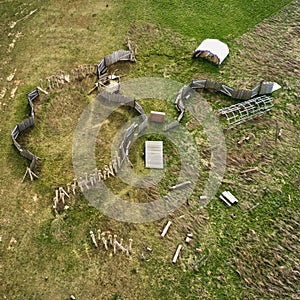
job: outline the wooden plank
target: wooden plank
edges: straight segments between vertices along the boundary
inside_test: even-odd
[[[222,194],[222,196],[226,198],[231,204],[237,203],[238,201],[235,196],[234,196],[228,191],[224,191]]]
[[[187,181],[180,183],[171,187],[170,186],[170,190],[174,190],[184,188],[190,185],[191,183],[191,181]]]
[[[145,144],[145,155],[146,157],[145,162],[146,168],[163,169],[163,142],[161,141],[146,141]]]
[[[224,197],[221,195],[219,196],[220,198],[226,205],[231,206],[231,204],[224,198],[226,197]]]

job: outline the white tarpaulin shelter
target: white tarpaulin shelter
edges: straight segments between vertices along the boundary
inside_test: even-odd
[[[145,144],[145,162],[146,168],[161,169],[163,169],[163,142],[161,141],[146,141]]]
[[[229,54],[229,50],[228,45],[216,39],[204,39],[198,47],[193,53],[193,57],[200,57],[205,58],[219,65],[221,64],[228,55]]]

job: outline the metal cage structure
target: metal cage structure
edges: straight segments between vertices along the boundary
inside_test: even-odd
[[[233,105],[228,107],[223,108],[217,111],[218,114],[226,117],[228,125],[228,129],[236,126],[247,121],[263,114],[272,109],[273,105],[273,102],[271,97],[263,95],[263,96],[258,97],[239,103]]]

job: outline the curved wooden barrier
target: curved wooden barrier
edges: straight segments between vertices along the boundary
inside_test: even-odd
[[[35,88],[34,90],[27,94],[28,103],[31,109],[30,116],[21,122],[17,124],[11,132],[11,136],[13,144],[22,156],[30,160],[30,165],[27,171],[32,172],[33,175],[35,175],[33,172],[38,156],[37,156],[29,151],[21,148],[20,144],[17,141],[18,136],[25,130],[30,127],[34,126],[34,108],[33,101],[39,97],[39,89]],[[104,80],[108,80],[108,67],[113,64],[119,61],[128,61],[135,62],[134,54],[130,51],[124,50],[118,50],[109,55],[105,56],[100,62],[97,66],[97,71],[98,81]],[[48,89],[50,90],[55,87],[61,87],[62,82],[70,82],[69,76],[63,76],[64,77],[58,76],[53,76],[53,78],[47,78],[48,85]],[[82,71],[87,72],[87,69]],[[32,180],[32,176],[30,175],[30,176]],[[78,76],[78,80],[80,79]]]

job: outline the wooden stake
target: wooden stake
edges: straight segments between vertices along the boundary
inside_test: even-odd
[[[30,176],[31,181],[32,181],[35,179],[32,177],[39,178],[28,166],[26,169],[26,171],[22,179],[22,182],[24,182],[24,180],[27,174]]]
[[[128,249],[131,254],[132,252],[132,245],[133,239],[130,238],[129,241],[129,245]]]
[[[42,87],[37,86],[37,89],[46,95],[48,95],[48,92],[41,88]]]
[[[102,237],[102,241],[106,250],[108,250],[107,240],[104,238],[106,237]]]
[[[112,236],[110,233],[108,236],[108,240],[111,246],[113,245]]]
[[[94,234],[93,231],[90,231],[90,235],[93,243],[95,246],[95,248],[98,248],[98,245]]]

